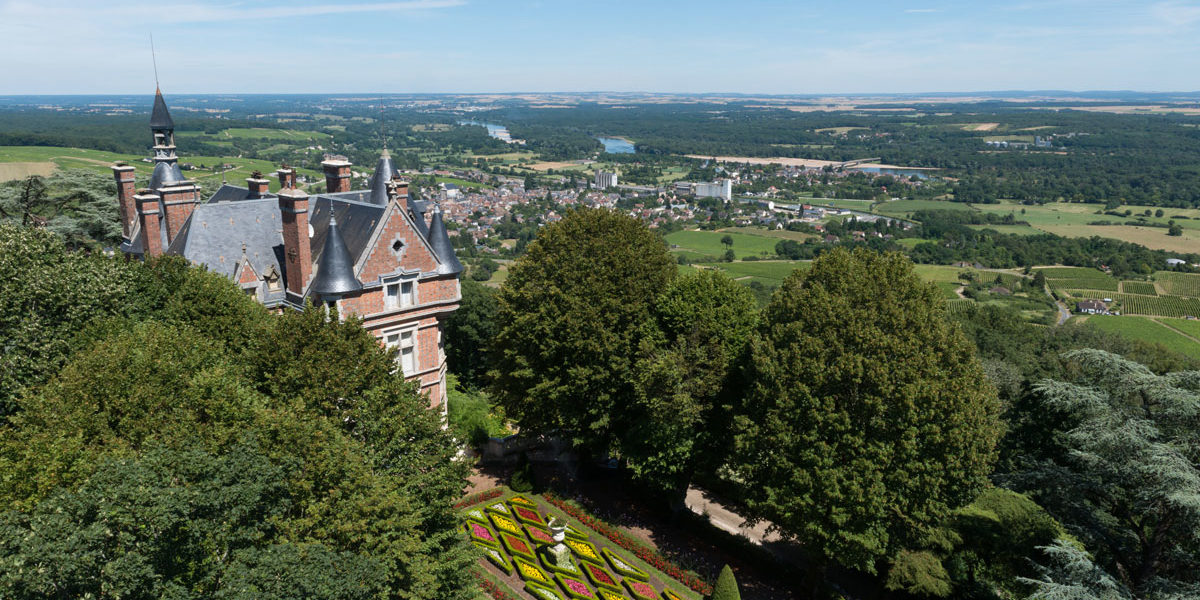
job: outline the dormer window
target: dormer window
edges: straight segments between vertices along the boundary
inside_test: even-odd
[[[415,280],[410,279],[408,280],[394,280],[386,282],[384,286],[385,298],[385,308],[392,309],[403,308],[417,304],[416,292],[417,288]]]

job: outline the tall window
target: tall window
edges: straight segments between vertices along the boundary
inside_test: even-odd
[[[416,288],[415,281],[398,281],[385,284],[385,308],[392,309],[411,306],[416,304]]]
[[[416,372],[417,368],[416,353],[416,330],[412,329],[385,334],[385,345],[389,348],[398,348],[397,363],[404,375],[410,375]]]

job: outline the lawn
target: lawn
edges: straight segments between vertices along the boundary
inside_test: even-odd
[[[1191,356],[1200,357],[1200,343],[1188,338],[1157,320],[1146,317],[1096,315],[1087,317],[1085,323],[1089,326],[1134,340],[1160,344],[1174,351]],[[1198,322],[1171,319],[1171,324],[1200,325]]]
[[[1161,324],[1181,332],[1200,341],[1200,320],[1180,319],[1170,319],[1164,318],[1158,320]]]
[[[733,240],[732,250],[739,259],[748,256],[773,256],[779,239],[758,235],[739,233],[728,233],[716,231],[706,231],[689,230],[673,232],[664,237],[671,246],[673,251],[690,251],[713,257],[720,257],[725,253],[726,247],[720,242],[724,236],[730,236]]]
[[[832,207],[842,209],[855,210],[863,212],[870,212],[871,207],[875,202],[871,200],[837,199],[827,198],[807,198],[809,199],[801,199],[806,203],[818,206]]]
[[[754,227],[729,227],[717,231],[724,233],[737,233],[783,239],[788,239],[796,241],[804,241],[805,239],[818,238],[815,234],[793,231],[785,229],[769,229]]]

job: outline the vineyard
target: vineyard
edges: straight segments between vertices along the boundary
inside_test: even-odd
[[[1200,316],[1200,299],[1175,296],[1149,296],[1097,290],[1073,290],[1064,290],[1076,299],[1097,299],[1110,298],[1119,304],[1110,307],[1124,314],[1144,315],[1172,317]]]
[[[1115,292],[1119,289],[1119,281],[1111,276],[1095,269],[1080,267],[1056,267],[1038,269],[1044,276],[1052,287],[1058,289],[1074,289],[1103,290]]]
[[[971,299],[961,299],[947,300],[947,314],[951,316],[958,316],[966,313],[974,303]]]
[[[1200,297],[1200,274],[1195,274],[1161,271],[1155,274],[1155,279],[1166,294],[1173,295],[1193,297]]]
[[[1125,293],[1142,295],[1157,296],[1158,294],[1154,284],[1150,282],[1130,281],[1121,281],[1121,291]]]

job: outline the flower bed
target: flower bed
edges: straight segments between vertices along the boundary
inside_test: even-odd
[[[520,538],[507,532],[502,532],[500,536],[506,550],[514,557],[523,558],[530,561],[535,561],[533,549],[530,545],[524,538]]]
[[[644,581],[649,579],[648,574],[625,560],[607,548],[603,548],[602,552],[609,563],[616,572],[628,578]]]
[[[537,511],[528,507],[514,503],[512,506],[513,512],[517,519],[527,524],[539,527],[546,527],[545,521]]]
[[[603,561],[599,555],[594,545],[588,542],[571,539],[566,539],[563,543],[570,548],[581,560],[595,564],[602,565]]]
[[[454,505],[454,509],[461,509],[489,500],[499,497],[504,493],[502,489],[498,488],[494,488],[473,494],[463,499]]]
[[[537,566],[529,562],[519,558],[513,560],[517,573],[522,580],[535,582],[544,585],[549,585],[552,583],[549,577]]]
[[[598,588],[611,590],[615,592],[620,592],[621,588],[616,579],[602,567],[586,562],[583,566],[588,579]]]
[[[528,581],[525,585],[525,591],[540,600],[564,600],[562,594],[556,589],[547,585],[539,585],[532,581]]]
[[[554,577],[562,588],[570,598],[577,600],[597,600],[597,596],[586,583],[574,578],[556,574]]]
[[[530,525],[525,526],[527,534],[532,542],[536,545],[551,545],[555,544],[551,534],[547,530]]]
[[[518,536],[523,535],[524,532],[520,525],[508,518],[495,514],[490,516],[497,529]]]
[[[624,579],[623,583],[632,596],[638,600],[660,600],[657,592],[652,586],[647,583],[628,579]]]
[[[631,537],[612,526],[550,493],[546,493],[544,497],[550,504],[599,533],[620,547],[631,552],[643,561],[698,593],[706,596],[712,593],[712,586],[697,575],[676,565],[642,542]]]
[[[500,551],[478,543],[474,544],[483,551],[485,557],[494,565],[499,569],[506,574],[512,573],[512,566],[508,559]]]
[[[506,586],[497,581],[491,576],[485,572],[476,569],[474,573],[480,588],[494,600],[520,600],[519,598],[510,593]]]
[[[499,543],[493,532],[485,526],[479,523],[473,522],[469,522],[466,527],[473,541],[488,546],[499,547]]]

